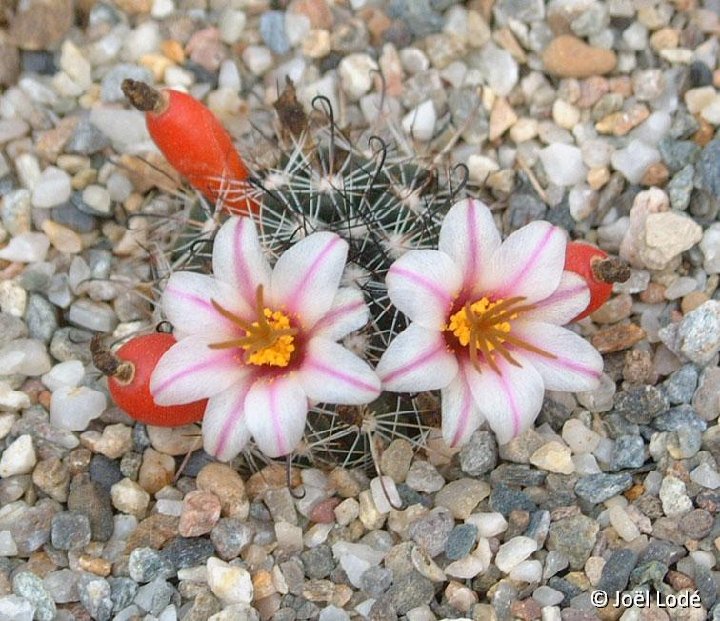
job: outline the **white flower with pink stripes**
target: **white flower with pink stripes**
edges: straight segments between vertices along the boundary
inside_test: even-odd
[[[339,288],[349,245],[333,232],[313,233],[286,251],[272,269],[260,245],[255,225],[248,218],[232,218],[221,227],[214,242],[212,262],[214,277],[192,272],[176,272],[170,277],[162,297],[163,310],[175,329],[177,343],[162,357],[152,375],[150,389],[158,405],[181,404],[209,398],[202,427],[205,451],[225,461],[240,453],[252,436],[260,450],[271,458],[290,454],[301,441],[310,402],[354,405],[368,403],[380,394],[380,381],[369,365],[335,341],[366,324],[369,312],[359,289]]]
[[[560,391],[586,391],[597,386],[603,367],[602,357],[585,339],[562,327],[588,306],[589,292],[583,279],[564,270],[566,235],[563,230],[543,221],[533,222],[513,233],[503,243],[488,208],[478,200],[462,200],[451,207],[441,227],[438,250],[411,250],[391,265],[386,281],[391,302],[411,320],[410,326],[393,340],[376,367],[385,389],[402,393],[441,389],[442,433],[449,446],[462,446],[485,419],[502,445],[532,425],[541,408],[545,389]]]

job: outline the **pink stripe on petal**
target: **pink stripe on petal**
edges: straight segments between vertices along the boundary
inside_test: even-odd
[[[248,219],[241,217],[235,227],[233,242],[233,254],[235,262],[234,269],[237,282],[243,299],[253,308],[256,297],[256,284],[249,267],[242,246],[242,240],[245,226],[253,226],[252,222]]]
[[[387,374],[381,378],[384,383],[396,380],[397,379],[414,371],[434,358],[439,356],[445,352],[445,349],[441,344],[435,348],[422,354],[416,358],[410,361],[403,366],[397,368]]]
[[[229,325],[234,325],[231,321],[218,313],[215,309],[210,301],[200,297],[175,288],[166,287],[164,294],[169,294],[198,306],[202,310],[198,312],[208,312],[216,316],[218,321],[221,321]]]
[[[520,429],[520,424],[521,414],[513,390],[508,381],[509,380],[500,373],[498,376],[503,389],[507,396],[512,415],[513,429],[513,436],[518,436]]]
[[[221,431],[218,442],[215,448],[214,455],[223,455],[227,443],[232,434],[233,429],[244,415],[244,402],[248,389],[244,387],[238,391],[236,399],[231,407],[232,413],[226,418]]]
[[[478,207],[476,199],[470,199],[470,207],[467,211],[467,224],[469,240],[467,273],[465,276],[465,287],[471,287],[477,284],[480,261],[479,253],[480,249],[479,233],[477,227],[476,211]]]
[[[286,454],[290,452],[287,448],[286,441],[281,422],[281,416],[278,407],[277,385],[273,382],[269,387],[269,414],[271,418],[276,444],[279,450],[279,454]]]
[[[185,368],[170,376],[161,383],[153,387],[153,393],[158,394],[162,393],[178,381],[198,372],[206,370],[214,366],[220,366],[228,362],[234,361],[234,350],[227,350],[226,354]]]
[[[462,406],[460,415],[460,419],[450,446],[453,447],[457,446],[460,441],[464,436],[467,428],[469,424],[474,404],[471,392],[464,371],[461,370],[462,396]]]
[[[553,226],[551,226],[528,258],[523,267],[513,275],[512,280],[503,284],[501,290],[495,292],[497,297],[506,297],[513,294],[513,292],[525,279],[529,275],[536,269],[542,257],[545,250],[558,230]]]
[[[391,267],[391,271],[394,275],[398,275],[407,279],[422,287],[426,290],[438,300],[440,304],[449,305],[452,299],[451,295],[441,287],[429,279],[421,275],[398,266],[396,265]]]
[[[365,302],[362,300],[358,300],[330,310],[327,314],[325,314],[322,320],[322,325],[317,326],[324,328],[328,324],[332,323],[340,319],[345,315],[349,315],[361,309],[365,306]]]
[[[288,309],[291,313],[298,313],[302,296],[306,294],[308,290],[308,283],[329,257],[337,244],[341,242],[341,238],[337,236],[333,236],[327,244],[310,265],[303,276],[289,296],[285,298]]]
[[[376,386],[360,380],[347,373],[338,370],[328,366],[316,360],[311,359],[305,361],[305,365],[328,375],[339,381],[342,381],[355,388],[372,392],[376,392]]]

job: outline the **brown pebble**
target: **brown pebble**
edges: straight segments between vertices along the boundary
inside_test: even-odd
[[[327,0],[293,0],[289,5],[287,11],[302,14],[309,18],[313,28],[318,29],[331,30],[333,26],[334,20],[333,15],[329,6]]]
[[[57,48],[61,41],[73,24],[74,16],[73,0],[30,0],[18,4],[17,8],[12,15],[8,31],[11,39],[21,50],[49,50]]]
[[[652,372],[652,353],[642,350],[631,350],[625,353],[623,372],[623,376],[624,380],[632,384],[637,384],[646,383]]]
[[[104,577],[108,576],[111,573],[112,565],[108,560],[100,558],[88,556],[89,555],[81,555],[78,559],[78,564],[81,569],[90,573]]]
[[[674,570],[669,570],[666,575],[667,582],[677,591],[684,589],[690,589],[694,588],[694,583],[692,579],[684,573]]]
[[[594,347],[601,353],[608,353],[622,351],[631,347],[646,337],[646,335],[643,329],[632,323],[624,324],[614,325],[599,331],[591,337],[591,341]]]
[[[202,468],[196,479],[196,484],[198,489],[211,492],[220,499],[222,515],[226,517],[236,517],[244,520],[250,511],[244,482],[238,473],[232,468],[226,464],[218,463],[211,463]]]
[[[629,317],[632,311],[632,299],[630,295],[624,293],[616,296],[607,301],[606,303],[591,315],[593,321],[600,324],[611,324],[620,321]]]
[[[333,497],[335,498],[329,498],[320,502],[312,508],[308,516],[311,522],[326,524],[330,524],[335,522],[335,517],[334,510],[340,502],[339,498]]]
[[[147,547],[155,549],[159,549],[168,541],[178,534],[178,517],[162,514],[154,514],[139,523],[137,528],[132,532],[128,538],[125,550],[127,554],[136,548]]]
[[[245,485],[245,489],[248,497],[252,500],[265,494],[266,490],[283,488],[287,486],[286,478],[286,469],[284,465],[276,464],[271,464],[250,476]],[[295,487],[301,484],[300,471],[296,468],[292,468],[291,475],[291,486]]]
[[[542,615],[541,608],[537,601],[531,598],[520,601],[515,601],[511,604],[510,611],[513,618],[520,619],[523,621],[533,621],[541,618]]]
[[[683,314],[686,314],[697,308],[704,303],[709,300],[709,296],[705,292],[699,291],[695,291],[684,296],[681,302],[681,309]]]
[[[610,73],[615,67],[617,62],[616,54],[610,50],[590,46],[579,38],[571,35],[561,35],[553,40],[543,52],[542,59],[546,71],[559,77],[571,77],[582,78]]]
[[[623,494],[628,501],[632,502],[640,497],[645,493],[645,489],[643,484],[638,483],[638,484],[633,485],[630,489],[626,490]]]
[[[269,596],[275,594],[277,590],[273,582],[272,575],[269,571],[261,570],[252,575],[253,593],[253,597],[256,599],[261,599]]]
[[[138,476],[138,484],[150,494],[153,495],[166,486],[172,483],[175,471],[175,461],[172,456],[160,453],[151,448],[147,448],[144,453]]]
[[[221,504],[219,498],[214,494],[210,492],[201,490],[197,490],[188,493],[183,500],[183,505],[177,532],[184,537],[196,537],[210,532],[220,518],[221,510]]]
[[[352,472],[346,469],[338,467],[331,471],[328,478],[330,484],[341,498],[354,498],[358,496],[362,488],[358,479],[354,476]]]
[[[184,64],[186,58],[184,50],[181,43],[178,41],[173,39],[169,39],[162,42],[160,48],[162,53],[169,59],[179,64]]]
[[[621,136],[625,135],[632,129],[647,119],[650,113],[649,109],[643,104],[638,104],[629,109],[612,113],[606,116],[596,123],[595,128],[600,134],[611,134],[615,136]]]
[[[595,105],[599,99],[609,91],[609,84],[606,78],[599,76],[592,76],[580,82],[580,96],[575,103],[576,107],[583,109],[588,109]]]
[[[700,126],[699,128],[692,137],[692,140],[701,147],[705,146],[714,138],[715,132],[715,127],[699,115],[696,118]]]
[[[661,187],[665,185],[669,178],[669,171],[666,165],[661,162],[656,162],[647,168],[640,181],[641,185],[648,186],[657,186]]]
[[[647,304],[656,304],[665,302],[664,294],[666,289],[666,287],[658,283],[650,282],[645,290],[639,293],[640,301]]]

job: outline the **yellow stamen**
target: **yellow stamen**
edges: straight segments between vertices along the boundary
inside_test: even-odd
[[[256,314],[258,318],[255,322],[249,323],[224,308],[214,300],[211,301],[214,308],[223,316],[239,326],[245,331],[245,336],[236,339],[210,344],[210,349],[240,348],[244,350],[243,360],[247,364],[286,367],[290,362],[292,355],[296,348],[294,341],[298,330],[290,327],[290,318],[284,313],[264,306],[263,297],[263,288],[260,284],[257,289],[256,300]]]
[[[486,296],[472,303],[469,302],[451,316],[445,329],[454,335],[461,346],[469,348],[470,359],[476,369],[481,370],[480,354],[493,371],[500,373],[495,359],[498,355],[514,366],[521,366],[519,362],[513,357],[507,344],[551,358],[556,357],[511,334],[512,321],[524,312],[533,308],[533,305],[522,305],[523,297],[517,297],[490,301]]]

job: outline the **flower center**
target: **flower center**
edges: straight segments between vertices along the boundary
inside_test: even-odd
[[[289,316],[282,312],[266,307],[263,300],[263,285],[258,285],[256,299],[256,321],[249,323],[221,306],[216,300],[211,300],[213,307],[223,316],[242,328],[245,332],[245,336],[236,339],[210,344],[210,349],[240,348],[244,350],[243,360],[247,364],[262,366],[269,366],[286,367],[290,362],[292,355],[296,348],[294,341],[299,330],[291,327]]]
[[[471,361],[477,370],[481,371],[480,356],[496,373],[500,373],[495,358],[499,355],[515,366],[522,366],[510,353],[508,346],[513,346],[551,358],[555,356],[534,346],[512,334],[512,321],[518,318],[522,313],[532,309],[534,305],[523,305],[524,297],[516,297],[491,301],[486,296],[474,302],[468,302],[451,316],[445,330],[453,335],[461,346],[468,348]]]

